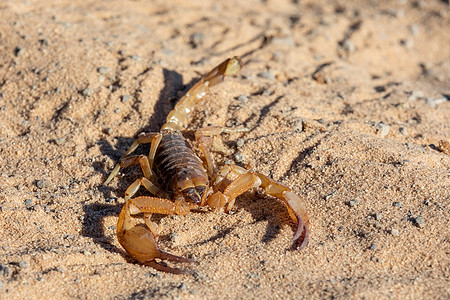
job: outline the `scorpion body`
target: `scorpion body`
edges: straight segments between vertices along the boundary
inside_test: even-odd
[[[193,203],[199,204],[208,184],[208,176],[202,164],[202,162],[192,150],[185,138],[181,134],[170,132],[163,132],[161,141],[155,155],[154,166],[160,185],[165,191],[172,191],[178,189],[178,187],[190,188],[187,194]],[[199,185],[195,186],[187,181],[205,182],[205,185]]]
[[[212,70],[191,88],[178,102],[175,107],[169,114],[160,132],[147,133],[139,135],[105,181],[107,185],[118,173],[120,168],[140,164],[144,176],[134,181],[125,192],[125,203],[118,218],[117,233],[119,242],[130,255],[140,262],[161,271],[176,273],[191,273],[190,271],[161,264],[159,260],[183,262],[193,262],[193,260],[167,253],[158,247],[157,242],[159,236],[156,224],[151,221],[152,214],[187,214],[190,210],[198,207],[207,206],[213,209],[223,208],[227,211],[231,210],[236,198],[246,191],[255,187],[261,187],[268,194],[279,199],[285,204],[289,214],[296,225],[294,239],[300,251],[307,245],[309,236],[309,222],[302,199],[289,188],[260,173],[231,164],[227,165],[216,171],[208,148],[213,145],[213,137],[223,132],[244,131],[213,126],[200,129],[194,133],[204,162],[195,154],[180,131],[185,127],[188,115],[205,95],[209,88],[222,81],[225,76],[236,74],[242,66],[237,56],[226,60]],[[139,145],[145,143],[151,143],[149,155],[130,155]],[[141,186],[148,190],[153,195],[132,198]],[[137,224],[134,219],[143,216],[145,224]]]

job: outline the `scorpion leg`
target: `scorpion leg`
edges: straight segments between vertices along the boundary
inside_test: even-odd
[[[262,174],[255,172],[247,171],[243,168],[233,165],[223,167],[215,183],[218,191],[208,196],[206,203],[213,209],[227,205],[227,210],[231,209],[234,203],[235,198],[251,188],[260,186],[269,195],[278,198],[286,205],[289,215],[297,225],[297,229],[294,235],[293,239],[300,251],[305,248],[309,239],[309,219],[302,199],[289,188],[282,185]],[[238,175],[233,181],[225,180],[230,172]],[[227,184],[226,188],[221,193],[223,183]]]
[[[126,167],[140,163],[145,177],[149,179],[153,179],[154,175],[153,176],[152,168],[156,150],[163,136],[159,133],[146,133],[139,135],[127,151],[124,156],[114,168],[111,172],[109,176],[104,183],[106,186],[117,175],[121,167]],[[127,156],[131,153],[141,144],[145,144],[146,143],[151,143],[151,145],[147,161],[142,160],[143,155],[135,156]]]
[[[195,132],[195,136],[199,147],[205,158],[206,166],[207,172],[208,170],[208,175],[212,178],[216,177],[214,173],[215,168],[214,165],[214,161],[211,156],[209,149],[212,145],[216,149],[225,153],[226,149],[219,144],[215,143],[216,140],[212,138],[224,132],[224,133],[243,132],[249,130],[246,128],[225,128],[217,126],[209,126],[204,128],[199,129]]]
[[[195,262],[194,260],[174,255],[166,252],[160,249],[157,244],[157,239],[156,224],[150,221],[150,217],[152,213],[169,214],[186,214],[190,211],[187,203],[183,201],[176,201],[175,203],[169,200],[161,198],[143,196],[132,199],[128,199],[124,205],[120,214],[117,226],[117,234],[119,242],[123,247],[127,253],[140,262],[162,271],[173,273],[191,273],[190,271],[177,268],[173,268],[159,263],[156,259],[179,262]],[[132,215],[144,213],[145,224],[136,224]]]

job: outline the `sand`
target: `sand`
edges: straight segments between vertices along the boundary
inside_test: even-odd
[[[0,1],[0,299],[150,299],[310,299],[327,298],[350,299],[448,299],[450,295],[449,231],[450,165],[450,13],[448,1],[93,1],[69,0],[51,1]],[[108,187],[101,184],[140,131],[157,132],[178,98],[207,71],[228,57],[242,55],[243,71],[211,90],[196,111],[186,132],[189,142],[195,129],[211,124],[236,128],[246,127],[250,131],[221,135],[219,139],[226,151],[213,153],[218,165],[232,162],[255,169],[292,188],[305,202],[311,221],[310,244],[301,252],[291,249],[294,226],[282,203],[259,190],[239,196],[232,212],[194,212],[186,216],[154,216],[161,229],[160,247],[177,255],[193,258],[200,263],[178,265],[195,271],[194,275],[165,274],[137,263],[124,252],[116,239],[115,228],[126,187],[142,174],[138,166],[125,169]],[[143,146],[137,153],[145,153],[149,147]]]

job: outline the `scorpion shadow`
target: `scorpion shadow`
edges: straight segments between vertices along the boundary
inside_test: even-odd
[[[122,204],[116,204],[117,198],[112,195],[113,189],[99,182],[98,189],[103,195],[103,197],[108,203],[101,203],[87,204],[83,206],[84,216],[82,223],[82,235],[93,239],[94,243],[98,244],[106,250],[113,252],[126,253],[112,244],[112,238],[108,236],[107,230],[103,224],[103,219],[109,216],[118,216],[121,210]],[[139,133],[143,131],[159,131],[160,126],[163,124],[167,115],[174,106],[176,98],[176,92],[183,88],[182,79],[182,75],[174,71],[163,69],[164,83],[164,87],[160,92],[158,99],[154,106],[154,111],[159,113],[151,114],[147,125],[137,131]],[[102,154],[107,156],[116,163],[117,163],[124,153],[134,140],[134,138],[119,136],[115,136],[117,143],[113,146],[107,139],[100,139],[97,143]],[[118,187],[115,192],[122,195],[130,182],[129,178],[137,170],[134,168],[129,168],[123,177],[119,178]],[[104,178],[109,174],[104,162],[96,161],[92,166],[96,172],[103,174]],[[136,152],[138,154],[148,152],[149,146],[144,144],[143,147],[139,147]],[[197,79],[193,79],[187,86],[191,85]]]

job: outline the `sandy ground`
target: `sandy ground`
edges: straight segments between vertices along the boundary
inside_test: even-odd
[[[156,297],[166,299],[332,298],[349,299],[448,299],[450,295],[449,222],[450,172],[450,14],[448,1],[176,1],[106,1],[64,0],[54,1],[0,1],[0,299],[140,299]],[[192,141],[192,130],[209,124],[250,128],[250,132],[221,135],[226,153],[213,153],[219,165],[230,161],[249,166],[291,187],[305,201],[311,220],[310,245],[302,252],[292,250],[293,227],[284,205],[258,191],[240,196],[232,213],[217,212],[155,217],[162,232],[160,247],[172,253],[198,259],[199,265],[182,265],[195,271],[194,276],[166,274],[133,262],[117,242],[115,227],[126,187],[142,173],[137,167],[127,169],[107,187],[102,184],[110,170],[141,131],[157,131],[179,96],[206,72],[226,58],[236,55],[243,56],[244,70],[213,89],[195,113],[187,134]]]

